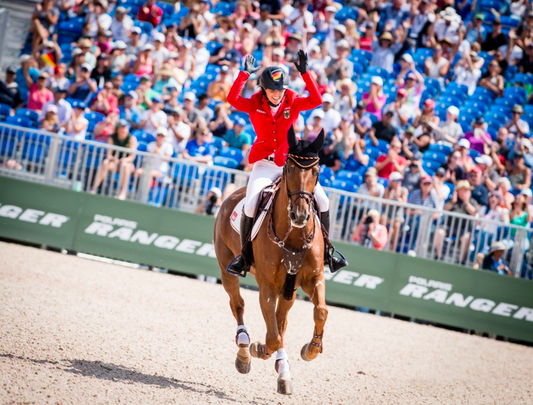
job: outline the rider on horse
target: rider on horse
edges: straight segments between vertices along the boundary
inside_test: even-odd
[[[240,71],[227,96],[227,100],[236,110],[248,113],[257,136],[249,154],[249,163],[253,165],[247,188],[244,209],[240,226],[241,245],[243,246],[242,254],[233,260],[228,270],[233,274],[245,276],[251,264],[251,249],[244,248],[251,229],[262,189],[275,181],[282,173],[288,149],[287,135],[290,127],[296,122],[301,111],[314,109],[323,102],[315,80],[307,71],[308,55],[301,49],[298,54],[298,62],[294,62],[296,69],[300,72],[309,92],[309,97],[302,97],[296,92],[288,88],[289,78],[283,69],[275,66],[266,68],[262,73],[258,83],[261,90],[257,92],[249,99],[239,96],[250,75],[259,69],[255,67],[255,59],[249,54],[244,61],[244,71]],[[329,216],[329,200],[321,185],[317,183],[315,191],[315,198],[320,214],[320,219],[325,229],[329,232],[330,221]],[[346,260],[330,255],[330,250],[326,247],[324,251],[326,264],[330,264],[330,270],[334,272],[347,265]]]

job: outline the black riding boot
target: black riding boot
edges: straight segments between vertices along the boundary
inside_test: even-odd
[[[347,266],[348,264],[347,260],[345,259],[343,255],[338,252],[340,254],[341,258],[334,256],[334,254],[336,251],[334,248],[332,253],[329,248],[325,245],[324,254],[324,263],[330,267],[331,274],[342,268]],[[321,222],[328,233],[329,237],[330,222],[329,211],[319,213]]]
[[[237,256],[230,264],[227,269],[228,273],[241,277],[245,277],[252,263],[252,254],[251,243],[246,244],[249,235],[253,224],[253,219],[247,216],[243,213],[241,219],[240,228],[240,232],[241,244],[242,248],[241,255]]]

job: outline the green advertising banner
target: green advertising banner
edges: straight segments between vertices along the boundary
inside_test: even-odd
[[[220,272],[212,243],[214,218],[191,214],[57,188],[4,177],[0,177],[0,237],[41,244],[184,272],[190,274],[201,274],[219,277]],[[525,280],[501,276],[492,273],[386,252],[381,252],[338,242],[339,247],[350,261],[349,267],[334,274],[327,273],[327,301],[344,305],[367,307],[457,327],[494,333],[512,338],[533,342],[533,283]],[[256,285],[252,276],[241,280],[243,284]]]

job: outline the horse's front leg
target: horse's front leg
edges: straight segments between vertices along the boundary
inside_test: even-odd
[[[278,292],[271,283],[266,284],[260,280],[257,280],[259,287],[259,299],[261,309],[267,330],[265,344],[261,344],[258,342],[253,343],[250,347],[250,351],[253,357],[261,358],[265,360],[271,357],[272,353],[276,352],[280,348],[281,342],[276,319],[276,304]]]
[[[288,395],[293,393],[291,378],[289,361],[288,360],[288,355],[284,348],[284,337],[288,323],[288,314],[295,301],[293,294],[293,298],[290,302],[280,297],[278,299],[278,303],[276,311],[276,317],[278,329],[280,334],[281,344],[277,352],[276,357],[275,369],[278,374],[278,393]]]
[[[302,347],[301,354],[302,359],[306,361],[314,360],[322,351],[322,342],[324,330],[324,326],[328,315],[328,311],[325,300],[325,282],[323,272],[320,272],[320,274],[314,277],[308,282],[302,283],[302,288],[314,304],[314,316],[315,328],[313,337],[310,342],[306,344]]]

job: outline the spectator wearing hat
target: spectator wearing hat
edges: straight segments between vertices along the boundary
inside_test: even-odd
[[[369,91],[364,93],[362,97],[362,101],[366,106],[365,110],[369,113],[375,115],[381,121],[382,115],[382,109],[385,104],[387,98],[383,91],[383,79],[378,76],[373,76],[371,79],[371,85]]]
[[[408,189],[402,185],[403,177],[401,173],[397,172],[392,172],[389,177],[389,181],[387,187],[385,188],[384,199],[402,203],[407,203],[408,197]],[[404,210],[402,207],[390,206],[385,215],[388,225],[392,223],[391,242],[390,250],[394,252],[396,250],[399,234],[399,229],[405,218]]]
[[[100,57],[103,54],[108,55],[111,53],[112,47],[112,32],[109,30],[105,31],[99,31],[97,34],[95,45],[98,48],[99,52],[98,51]]]
[[[357,87],[353,81],[348,78],[340,80],[336,83],[337,92],[334,97],[335,102],[333,107],[343,116],[351,115],[356,107],[356,100],[355,95]]]
[[[140,108],[145,109],[143,110],[149,109],[152,104],[153,97],[161,97],[160,93],[157,92],[152,89],[152,81],[151,76],[146,74],[141,77],[139,84],[136,90],[135,90],[139,96],[139,104]]]
[[[66,88],[56,87],[53,91],[53,99],[45,103],[42,110],[42,114],[41,119],[44,118],[44,114],[46,114],[48,108],[53,105],[57,108],[57,113],[58,123],[61,125],[65,124],[69,120],[72,113],[72,107],[69,102],[65,100],[67,92]]]
[[[324,111],[318,110],[313,115],[313,120],[305,126],[303,139],[313,142],[319,134],[323,127],[322,125],[324,117]]]
[[[341,117],[340,113],[333,108],[334,104],[334,97],[329,93],[325,93],[322,97],[322,108],[313,110],[308,119],[306,124],[313,124],[314,115],[319,111],[323,111],[324,115],[322,123],[324,129],[326,133],[330,133],[339,126],[341,121]]]
[[[512,209],[511,205],[514,200],[514,196],[511,192],[512,186],[508,178],[502,176],[498,182],[498,186],[497,191],[499,191],[502,196],[502,201],[501,206],[509,211]]]
[[[460,161],[462,157],[461,153],[457,150],[448,155],[446,162],[441,166],[446,172],[445,181],[455,184],[460,180],[464,180],[466,176],[464,168],[460,165]]]
[[[184,95],[183,109],[185,114],[183,118],[184,122],[189,125],[191,129],[195,129],[203,120],[201,112],[195,107],[196,97],[194,93],[190,92],[186,92]]]
[[[86,14],[85,25],[84,33],[89,37],[94,38],[99,30],[109,30],[111,26],[112,22],[112,18],[107,12],[108,6],[109,8],[108,0],[96,0],[92,3],[93,4],[89,3],[88,8],[88,13]]]
[[[528,208],[529,208],[524,195],[519,193],[515,198],[514,202],[511,205],[511,209],[509,214],[510,224],[522,227],[528,227],[531,222],[531,218],[529,215]],[[529,241],[527,238],[522,242],[522,246],[518,247],[526,251],[529,249]],[[517,229],[513,228],[510,233],[511,238],[515,236]]]
[[[233,128],[226,133],[224,137],[224,141],[226,146],[242,150],[245,155],[246,155],[252,143],[251,136],[244,132],[244,128],[246,125],[246,121],[242,117],[236,116],[233,121]]]
[[[360,49],[370,52],[372,52],[372,44],[375,39],[375,31],[374,29],[375,25],[372,21],[367,21],[361,25],[360,28],[362,30],[362,34],[359,40],[359,45]],[[377,13],[377,11],[374,12]],[[374,0],[369,0],[372,1]]]
[[[404,89],[399,89],[396,94],[395,100],[389,104],[386,105],[383,110],[383,113],[392,112],[393,115],[392,120],[392,125],[397,129],[398,133],[402,133],[402,130],[407,124],[414,113],[414,111],[405,104],[407,93]]]
[[[20,108],[23,104],[23,101],[19,90],[18,85],[15,80],[16,76],[17,68],[15,65],[11,65],[6,69],[5,76],[5,81],[0,81],[0,103],[8,105],[14,109]]]
[[[499,226],[491,221],[509,223],[509,210],[501,206],[503,202],[503,198],[501,194],[498,190],[494,190],[488,193],[488,205],[480,207],[478,213],[480,217],[490,221],[482,221],[478,224],[481,231],[481,235],[479,235],[479,239],[483,245],[491,243],[497,236]],[[480,246],[480,252],[484,246]]]
[[[501,176],[500,175],[495,167],[493,167],[493,162],[492,158],[488,155],[482,155],[474,159],[481,171],[482,182],[489,191],[495,190],[497,188],[498,182]]]
[[[110,65],[110,61],[109,56],[105,54],[101,54],[97,59],[97,63],[95,69],[92,70],[91,74],[91,78],[95,80],[97,84],[97,86],[101,88],[104,87],[105,82],[107,82],[111,80],[112,71]]]
[[[29,68],[26,64],[24,72],[26,80],[27,85],[29,89],[29,94],[27,104],[27,108],[31,110],[36,111],[40,113],[44,105],[48,102],[54,99],[53,93],[46,87],[46,83],[49,76],[46,72],[39,73],[38,77],[36,82],[33,82],[28,72]]]
[[[50,105],[47,109],[42,119],[39,124],[39,129],[49,132],[58,133],[60,129],[57,114],[58,108],[54,105]]]
[[[468,88],[468,94],[471,95],[473,94],[477,85],[477,81],[481,76],[481,70],[475,66],[479,58],[475,52],[469,52],[466,50],[454,68],[454,79],[457,84],[462,85],[466,85]]]
[[[440,206],[440,200],[436,190],[435,190],[432,177],[426,174],[426,175],[421,176],[419,186],[419,188],[411,192],[408,201],[411,204],[418,205],[429,208],[438,209]]]
[[[472,188],[471,190],[472,198],[481,206],[488,206],[488,190],[483,181],[484,180],[482,175],[483,173],[481,168],[475,165],[472,171],[468,175],[468,180]]]
[[[475,13],[473,19],[468,24],[466,28],[466,33],[465,40],[470,44],[476,43],[482,44],[484,41],[487,35],[485,27],[482,25],[485,20],[485,15],[482,13]]]
[[[124,41],[127,45],[125,52],[128,55],[133,55],[137,56],[140,52],[141,48],[145,45],[146,41],[140,27],[133,26],[130,31],[129,38],[127,41]],[[116,42],[115,45],[116,48]]]
[[[526,138],[522,138],[519,142],[514,142],[512,151],[508,155],[508,161],[513,161],[515,153],[520,152],[522,153],[524,158],[525,164],[528,168],[533,169],[533,158],[532,154],[533,148],[530,140]]]
[[[460,239],[460,261],[464,263],[470,243],[470,232],[467,232],[468,221],[462,220],[458,220],[454,217],[448,216],[445,224],[436,231],[435,240],[436,257],[440,258],[442,254],[443,240],[447,236]],[[477,213],[479,206],[475,199],[472,198],[472,188],[470,184],[467,180],[460,180],[457,184],[450,200],[445,205],[444,210],[450,212],[473,216]]]
[[[200,203],[195,211],[196,214],[204,214],[210,216],[217,216],[218,212],[223,201],[222,196],[222,191],[217,187],[212,187],[207,194],[204,201]],[[227,193],[227,187],[226,190]]]
[[[154,69],[154,62],[151,57],[151,53],[154,49],[153,45],[149,44],[144,44],[140,49],[138,56],[133,65],[132,73],[136,74],[137,76],[141,76],[147,75],[152,76]]]
[[[423,104],[421,112],[415,118],[413,122],[413,126],[418,130],[415,132],[415,136],[422,132],[420,127],[423,124],[427,124],[432,134],[435,128],[438,128],[440,121],[439,117],[435,115],[435,101],[431,99],[426,99]]]
[[[374,197],[383,198],[385,190],[383,185],[377,181],[377,171],[375,167],[371,167],[367,169],[364,175],[364,181],[358,189],[357,193],[366,196],[370,196]],[[381,204],[378,202],[370,201],[365,199],[360,202],[360,210],[375,209],[381,211]]]
[[[88,120],[84,117],[86,106],[84,102],[77,101],[73,103],[73,109],[66,122],[62,123],[61,125],[64,130],[65,135],[70,136],[78,140],[84,140],[86,136],[89,124]],[[57,111],[60,111],[59,107]]]
[[[378,250],[383,250],[387,244],[388,238],[388,232],[386,227],[380,224],[380,215],[378,209],[371,209],[363,216],[358,224],[354,229],[352,233],[352,241],[357,242],[366,247]]]
[[[372,43],[372,48],[373,56],[370,65],[383,68],[388,72],[392,74],[395,53],[399,51],[403,44],[406,38],[400,38],[395,41],[391,33],[389,32],[385,32],[380,35],[379,40],[374,39]],[[372,25],[372,35],[375,36],[374,28]]]
[[[93,185],[90,193],[95,194],[108,172],[116,173],[120,173],[121,184],[120,187],[120,192],[117,198],[123,200],[125,199],[130,181],[130,176],[135,170],[133,162],[135,158],[138,144],[136,137],[130,134],[128,124],[125,120],[118,120],[116,124],[115,131],[108,137],[107,142],[109,145],[129,149],[129,152],[115,150],[108,147],[106,157],[101,164],[94,179]]]
[[[209,63],[212,64],[225,65],[229,64],[229,60],[236,56],[236,58],[240,56],[238,52],[234,47],[235,35],[231,30],[230,32],[226,33],[224,37],[222,42],[223,46],[219,49],[217,53],[213,54],[209,59]]]
[[[405,53],[399,58],[400,70],[397,75],[396,80],[395,82],[396,86],[400,86],[404,84],[404,80],[408,73],[410,73],[413,67],[414,61],[412,56],[408,53]]]
[[[332,59],[329,63],[326,68],[326,73],[329,80],[335,82],[346,78],[351,79],[353,75],[353,71],[354,67],[353,62],[347,59],[349,55],[350,49],[349,43],[344,38],[336,43],[336,57]]]
[[[497,97],[503,95],[504,85],[504,79],[501,73],[502,70],[500,65],[497,60],[492,60],[489,64],[487,73],[483,75],[483,76],[479,82],[478,85],[491,91]]]
[[[333,58],[337,56],[337,50],[336,48],[338,43],[343,40],[346,40],[346,28],[344,25],[336,23],[329,31],[327,38],[329,40],[328,47],[328,52],[330,57]]]
[[[176,107],[168,114],[167,119],[168,123],[167,140],[173,147],[177,154],[181,157],[185,149],[190,138],[191,132],[191,127],[184,122],[184,118],[185,114],[181,107]]]
[[[152,51],[150,56],[154,63],[154,67],[156,71],[161,68],[163,64],[169,57],[170,51],[166,48],[164,44],[165,44],[166,38],[164,34],[159,32],[153,35],[154,41],[154,47]]]
[[[383,115],[382,120],[374,123],[369,133],[369,136],[374,146],[378,146],[378,140],[382,140],[387,142],[390,144],[392,140],[396,138],[398,134],[397,129],[392,125],[393,111],[388,111]]]
[[[383,27],[387,26],[389,29],[394,30],[401,25],[410,17],[411,7],[410,5],[405,3],[404,0],[394,0],[386,4],[380,11],[380,23]]]
[[[99,91],[92,103],[90,107],[91,110],[105,115],[109,114],[112,111],[118,111],[118,101],[116,97],[113,93],[113,86],[111,82],[106,82],[102,90]]]
[[[309,4],[308,0],[296,0],[294,3],[294,9],[288,17],[290,21],[291,26],[295,29],[301,31],[309,29],[309,27],[313,26],[313,15],[308,9]]]
[[[178,82],[174,76],[174,73],[172,69],[168,64],[164,64],[154,77],[154,84],[152,88],[156,93],[162,94],[166,93],[167,89],[171,89],[173,88],[179,91],[182,89],[182,83]]]
[[[223,103],[227,103],[227,95],[231,86],[230,82],[228,78],[229,72],[228,66],[222,66],[220,71],[215,80],[210,83],[207,90],[207,95],[212,99],[222,101]]]
[[[86,37],[82,37],[78,42],[78,47],[81,51],[83,55],[83,63],[88,64],[91,68],[91,72],[96,65],[97,61],[97,57],[93,52],[93,50],[99,54],[99,49],[93,45],[92,39]]]
[[[107,142],[110,135],[116,131],[116,126],[119,119],[119,113],[112,110],[106,117],[104,121],[98,122],[93,131],[95,141]],[[83,102],[76,102],[78,103],[82,103],[86,109],[86,104]]]
[[[152,180],[159,179],[165,176],[169,170],[169,158],[171,158],[174,152],[172,145],[168,142],[166,140],[168,136],[168,130],[164,127],[159,127],[156,131],[156,140],[151,142],[147,146],[147,152],[154,154],[148,162],[149,162],[148,170],[151,176]],[[144,173],[145,168],[138,168],[135,173],[138,178]]]
[[[513,189],[517,191],[520,191],[531,187],[531,169],[526,166],[525,163],[524,154],[519,151],[514,153],[512,164],[511,165],[510,161],[508,166],[512,166],[508,170],[508,177]]]
[[[438,168],[433,177],[433,186],[436,192],[439,199],[439,204],[438,209],[442,210],[446,201],[450,195],[451,191],[450,187],[446,184],[445,180],[446,172],[442,167]]]
[[[205,70],[209,62],[210,54],[205,45],[209,42],[206,35],[201,34],[196,37],[196,54],[195,56],[196,64],[193,76],[193,80],[198,78],[205,73]]]
[[[466,138],[462,138],[456,145],[456,149],[460,155],[457,161],[458,165],[461,166],[465,174],[469,173],[474,166],[473,158],[469,156],[469,151],[471,147],[470,142]]]
[[[146,0],[143,6],[139,7],[137,18],[140,21],[144,21],[148,22],[153,25],[154,29],[158,26],[161,21],[163,14],[163,10],[156,4],[156,0]]]
[[[524,200],[527,205],[527,209],[529,216],[530,219],[533,219],[533,206],[532,202],[533,198],[533,194],[531,189],[523,189],[520,194],[524,197]]]
[[[426,174],[422,167],[422,155],[420,152],[416,151],[409,160],[408,165],[403,174],[403,185],[407,188],[409,193],[412,194],[416,190],[420,188],[420,181],[422,177]]]
[[[196,129],[196,134],[195,138],[191,140],[187,143],[186,148],[182,153],[182,158],[193,161],[200,163],[208,163],[212,162],[216,152],[215,148],[210,141],[211,135],[206,127],[202,125]]]
[[[163,105],[161,96],[157,95],[152,98],[152,103],[149,110],[144,111],[141,117],[141,121],[138,126],[146,132],[155,135],[156,131],[159,127],[167,127],[167,116],[162,109]]]
[[[200,0],[200,8],[199,17],[203,24],[203,30],[197,34],[199,35],[208,35],[211,30],[215,27],[216,23],[216,16],[211,11],[213,5],[211,0]]]
[[[464,135],[464,139],[469,140],[469,149],[474,150],[482,154],[489,150],[492,143],[492,139],[490,135],[485,129],[486,127],[484,119],[481,117],[477,117],[474,121],[472,125],[472,130],[468,132]]]
[[[443,50],[441,45],[437,43],[432,47],[433,55],[425,59],[424,65],[425,69],[425,73],[428,78],[436,79],[440,81],[442,88],[444,85],[444,79],[448,73],[450,67],[450,63],[447,59],[443,57]]]
[[[413,117],[418,109],[424,88],[424,79],[420,73],[416,69],[413,64],[412,71],[408,73],[405,79],[404,83],[399,86],[399,89],[404,89],[407,94],[405,101],[406,106],[412,109],[413,113]]]
[[[95,80],[91,78],[92,68],[89,64],[85,63],[81,65],[74,82],[73,81],[68,90],[69,97],[76,100],[81,101],[85,101],[89,99],[92,95],[98,91],[97,84]]]
[[[112,46],[112,50],[109,59],[109,66],[111,70],[112,74],[118,75],[119,74],[125,74],[129,73],[131,64],[132,64],[130,58],[126,53],[126,50],[128,47],[124,41],[115,41]]]
[[[221,103],[216,105],[214,112],[215,112],[215,118],[209,122],[208,127],[212,134],[212,135],[224,138],[224,137],[228,130],[233,129],[233,121],[229,118],[225,104]]]
[[[507,45],[507,37],[502,31],[502,24],[500,19],[496,18],[492,24],[492,31],[486,37],[482,44],[482,51],[492,54],[498,49],[506,45]]]
[[[449,38],[454,46],[459,43],[459,29],[461,26],[461,18],[453,7],[449,6],[440,12],[440,19],[435,22],[434,27],[434,35],[435,39],[434,43],[442,41],[445,38]]]
[[[295,32],[288,35],[286,39],[285,49],[284,56],[286,62],[292,62],[297,60],[298,56],[298,52],[301,48],[301,44],[303,39],[302,35],[298,32]],[[347,50],[348,54],[350,52]]]
[[[339,152],[335,148],[335,140],[329,136],[325,138],[324,144],[321,150],[319,151],[320,165],[324,165],[332,169],[335,173],[341,169],[341,160]]]
[[[138,129],[141,127],[139,125],[141,121],[141,110],[138,106],[138,102],[139,98],[137,93],[132,90],[125,94],[121,98],[121,104],[123,104],[119,106],[119,118],[127,121],[131,129]]]
[[[403,173],[406,167],[406,159],[400,155],[402,149],[402,145],[400,141],[395,137],[390,143],[388,152],[386,156],[382,155],[377,158],[375,166],[378,176],[382,178],[388,179],[391,173],[395,171],[398,172]]]
[[[405,129],[402,135],[402,150],[401,154],[408,159],[412,159],[415,153],[419,152],[418,146],[413,142],[414,135],[415,131],[414,127],[409,125]]]
[[[506,253],[507,248],[503,242],[496,242],[492,244],[488,254],[484,258],[482,262],[481,269],[486,270],[497,273],[500,275],[512,275],[511,271],[504,261],[505,251]]]
[[[527,122],[521,119],[521,117],[524,113],[523,107],[519,104],[513,105],[512,114],[512,118],[507,121],[504,125],[508,130],[510,135],[510,139],[516,142],[520,142],[523,136],[529,133],[530,128]]]
[[[464,134],[461,126],[458,122],[459,110],[456,106],[449,106],[446,111],[446,120],[440,123],[438,127],[433,128],[434,134],[434,139],[436,142],[440,141],[444,141],[455,145],[458,141]]]
[[[110,30],[115,41],[122,41],[127,42],[129,37],[128,34],[133,26],[133,21],[128,14],[128,10],[124,7],[120,6],[115,9],[115,14],[113,18],[111,23]]]
[[[15,77],[15,82],[17,83],[18,87],[21,92],[25,91],[29,91],[29,89],[26,78],[25,71],[27,70],[28,73],[33,82],[36,82],[40,72],[38,68],[38,65],[35,59],[29,55],[24,54],[20,56],[19,60],[20,66],[17,70]]]

